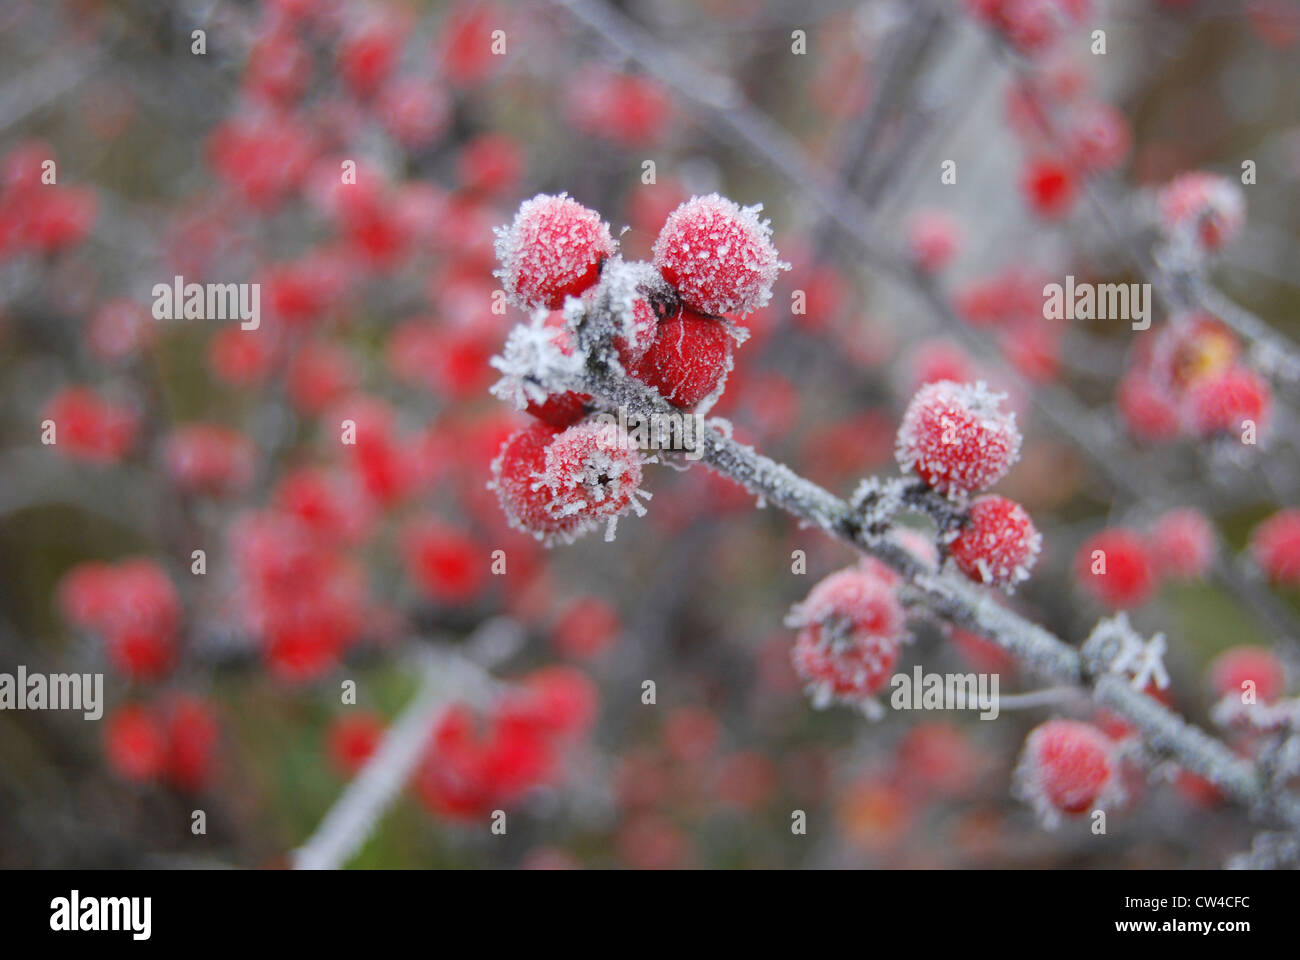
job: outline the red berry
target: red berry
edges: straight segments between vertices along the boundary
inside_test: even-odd
[[[251,483],[254,465],[255,449],[252,441],[235,431],[213,424],[189,424],[177,428],[165,439],[163,452],[164,460],[170,479],[183,490],[221,496],[236,492]]]
[[[166,738],[162,727],[148,709],[139,705],[128,705],[119,709],[108,718],[105,733],[105,748],[109,764],[119,776],[132,781],[149,781],[160,775],[166,761]]]
[[[87,331],[88,344],[98,358],[108,361],[117,361],[132,355],[154,338],[156,327],[150,313],[133,300],[122,298],[107,302],[92,315]]]
[[[1029,162],[1022,176],[1022,188],[1031,207],[1037,214],[1048,219],[1056,219],[1068,214],[1075,201],[1077,190],[1074,173],[1065,164],[1050,158],[1040,158]]]
[[[1121,528],[1112,528],[1097,533],[1082,545],[1076,557],[1076,576],[1086,591],[1101,603],[1115,609],[1128,608],[1140,605],[1148,599],[1156,585],[1150,557],[1143,539],[1135,532]]]
[[[188,695],[175,697],[164,710],[167,740],[166,777],[173,787],[184,792],[193,792],[203,788],[213,774],[213,761],[219,733],[216,719],[210,708],[197,698]]]
[[[824,706],[835,700],[863,704],[885,685],[898,658],[904,630],[904,613],[894,593],[892,582],[875,574],[870,568],[854,567],[838,571],[816,584],[804,602],[794,608],[786,623],[801,628],[791,655],[796,671],[807,684],[817,706]]]
[[[684,308],[658,324],[654,341],[638,361],[630,365],[628,373],[657,390],[672,405],[686,409],[692,409],[716,391],[730,369],[733,338],[725,322]]]
[[[910,350],[904,363],[909,375],[907,394],[913,394],[923,386],[945,380],[960,383],[974,380],[975,366],[966,351],[948,339],[931,339],[919,343]]]
[[[339,42],[337,58],[339,75],[358,97],[368,97],[381,87],[393,71],[400,56],[405,26],[398,16],[376,17],[364,19],[345,32]]]
[[[1120,382],[1116,397],[1116,402],[1121,415],[1131,434],[1138,440],[1155,441],[1168,441],[1178,436],[1182,427],[1176,400],[1150,378],[1145,370],[1135,369],[1128,372]]]
[[[1090,724],[1060,719],[1045,722],[1034,729],[1027,739],[1017,771],[1018,785],[1022,794],[1044,813],[1083,814],[1104,803],[1118,791],[1119,765],[1114,743],[1099,730]]]
[[[1216,540],[1214,529],[1209,520],[1199,511],[1190,508],[1168,512],[1160,517],[1151,531],[1151,559],[1161,576],[1183,580],[1195,580],[1203,577],[1213,563]]]
[[[670,121],[672,114],[671,101],[659,85],[645,77],[612,72],[600,67],[580,70],[568,85],[565,94],[566,116],[573,127],[580,132],[603,138],[628,148],[652,144],[658,140]]]
[[[1242,697],[1248,688],[1244,686],[1247,682],[1252,683],[1256,702],[1265,703],[1274,701],[1285,692],[1286,680],[1283,665],[1274,653],[1267,648],[1255,646],[1240,646],[1229,649],[1216,657],[1209,667],[1211,684],[1218,697]]]
[[[331,761],[340,772],[349,777],[354,776],[365,764],[383,739],[385,728],[384,720],[376,714],[365,712],[347,714],[338,718],[332,723],[328,733],[328,749]]]
[[[1226,178],[1204,172],[1190,172],[1179,175],[1161,190],[1158,198],[1164,230],[1172,237],[1189,242],[1204,251],[1215,251],[1233,239],[1245,221],[1245,200],[1241,188]]]
[[[1070,153],[1083,169],[1093,171],[1105,171],[1112,170],[1121,164],[1131,148],[1132,137],[1128,121],[1121,112],[1109,104],[1099,101],[1088,104],[1081,108],[1072,120],[1068,135],[1071,145]]]
[[[103,398],[88,388],[68,388],[51,399],[43,418],[53,421],[55,428],[55,449],[77,459],[93,462],[107,463],[119,460],[134,443],[138,428],[138,420],[133,411]]]
[[[507,135],[490,133],[481,135],[466,143],[461,152],[457,164],[458,178],[465,189],[491,194],[509,191],[514,187],[523,170],[525,163],[522,149],[515,139]]]
[[[957,250],[959,239],[959,226],[955,220],[943,212],[930,210],[918,213],[908,224],[908,247],[913,262],[922,270],[928,273],[938,272],[948,264]]]
[[[1289,586],[1300,586],[1300,508],[1289,508],[1278,512],[1258,526],[1251,535],[1250,549],[1255,562],[1272,582]]]
[[[506,440],[491,468],[493,485],[506,515],[512,526],[538,536],[563,533],[574,525],[571,518],[555,518],[549,512],[549,498],[534,487],[546,466],[546,448],[559,433],[557,428],[539,421],[517,432]]]
[[[1022,439],[1013,414],[1003,412],[999,405],[1005,395],[991,393],[982,382],[972,386],[943,381],[925,386],[915,395],[904,416],[898,432],[896,456],[903,469],[914,473],[938,492],[958,496],[988,487],[1003,477],[1018,457]]]
[[[272,363],[275,358],[274,341],[268,331],[247,331],[232,326],[220,331],[213,336],[209,344],[209,365],[214,376],[226,385],[240,387],[258,384],[270,374]]]
[[[655,242],[653,250],[654,262],[667,282],[676,288],[684,303],[695,310],[716,316],[733,313],[748,314],[768,303],[772,286],[782,265],[770,240],[770,226],[756,216],[762,206],[743,208],[715,193],[704,197],[694,197],[677,208],[668,218]]]
[[[566,296],[580,293],[596,282],[602,262],[614,253],[616,245],[605,222],[597,214],[563,194],[556,196],[539,194],[521,205],[512,224],[497,231],[496,251],[501,268],[497,273],[508,296],[518,305],[525,308],[542,306],[553,310],[561,308]]]
[[[583,422],[560,432],[540,421],[508,439],[492,468],[494,486],[510,524],[546,542],[569,541],[605,520],[612,536],[613,521],[625,512],[645,512],[637,499],[641,478],[641,457],[638,449],[622,443],[616,425]]]
[[[578,597],[564,609],[551,631],[551,642],[555,649],[566,655],[584,659],[598,656],[609,648],[616,641],[621,630],[621,624],[617,611],[610,605],[598,597]]]
[[[466,533],[447,526],[439,521],[430,519],[418,523],[405,534],[404,543],[407,566],[412,577],[423,591],[441,603],[462,605],[472,602],[480,592],[488,575],[488,551]]]
[[[1267,382],[1247,367],[1234,366],[1217,375],[1198,379],[1189,392],[1189,409],[1193,428],[1201,437],[1208,438],[1222,434],[1241,436],[1246,419],[1254,422],[1257,438],[1267,426],[1271,405],[1271,391]]]
[[[972,580],[1002,586],[1012,586],[1027,578],[1041,548],[1041,537],[1028,514],[1019,504],[1003,497],[990,495],[978,498],[971,505],[968,522],[949,546],[950,553],[960,569]]]

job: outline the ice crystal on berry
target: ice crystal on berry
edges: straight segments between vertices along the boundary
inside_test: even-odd
[[[925,386],[915,395],[904,416],[898,432],[896,456],[903,469],[914,473],[937,491],[954,498],[986,488],[1001,479],[1018,459],[1022,438],[1013,413],[1003,412],[999,404],[1007,395],[992,393],[982,381],[973,385],[943,381]]]
[[[539,194],[521,205],[511,225],[497,229],[496,252],[502,268],[495,273],[510,299],[523,308],[542,306],[551,309],[559,309],[567,296],[582,292],[596,282],[603,261],[614,254],[616,246],[608,226],[598,215],[565,195]]]
[[[694,197],[680,206],[669,216],[654,244],[654,263],[688,306],[708,315],[747,314],[768,304],[778,272],[790,266],[780,261],[770,238],[771,232],[768,221],[758,219],[763,206],[743,207],[715,193],[704,197]]]

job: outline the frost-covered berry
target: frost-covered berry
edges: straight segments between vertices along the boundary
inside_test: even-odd
[[[792,662],[819,708],[838,700],[870,709],[872,696],[884,687],[898,659],[904,632],[904,612],[894,593],[894,584],[869,568],[853,567],[835,572],[818,583],[803,602],[793,607],[787,625],[800,628],[792,654]]]
[[[1180,434],[1182,422],[1176,399],[1150,377],[1147,371],[1140,369],[1132,369],[1120,381],[1116,396],[1116,404],[1128,430],[1136,439],[1157,442],[1172,440]]]
[[[603,520],[608,524],[607,538],[612,537],[615,518],[628,512],[643,513],[644,508],[637,498],[649,495],[640,490],[642,456],[636,448],[623,443],[615,425],[581,422],[561,432],[540,421],[509,438],[492,467],[492,484],[512,525],[548,543],[558,540],[570,541]]]
[[[547,448],[544,469],[537,483],[540,491],[551,495],[549,510],[552,516],[576,520],[580,528],[585,529],[598,520],[609,519],[611,532],[613,519],[628,512],[644,513],[644,508],[636,497],[647,495],[640,490],[642,457],[639,450],[625,442],[614,424],[587,422],[570,427],[555,438]]]
[[[1216,251],[1233,239],[1239,231],[1245,219],[1245,198],[1239,187],[1227,178],[1206,172],[1196,171],[1179,175],[1161,190],[1158,199],[1163,228],[1174,238],[1188,240],[1203,251]]]
[[[1022,439],[1013,414],[1000,410],[1000,402],[1006,394],[992,394],[982,381],[973,386],[942,381],[924,387],[915,395],[904,416],[898,432],[896,456],[903,469],[914,473],[936,491],[955,497],[986,488],[1001,479],[1018,458]]]
[[[1254,702],[1269,703],[1283,694],[1286,685],[1283,665],[1271,650],[1257,646],[1238,646],[1223,652],[1209,665],[1210,684],[1218,696],[1238,698],[1253,690]],[[1245,685],[1253,683],[1253,688]]]
[[[1058,814],[1075,815],[1084,814],[1115,797],[1119,790],[1119,764],[1114,742],[1093,725],[1075,721],[1056,719],[1040,724],[1028,736],[1016,773],[1017,793],[1051,821]]]
[[[574,391],[565,391],[547,395],[544,400],[540,401],[529,398],[525,409],[527,413],[554,426],[562,428],[575,423],[586,415],[591,396]],[[572,356],[573,350],[565,325],[562,312],[556,311],[549,315],[543,325],[544,330],[549,332],[551,340],[565,356]]]
[[[670,214],[653,246],[653,261],[669,284],[676,288],[684,304],[708,315],[747,314],[767,304],[779,270],[786,266],[779,261],[768,223],[757,218],[762,205],[744,208],[715,193],[704,197],[693,197]]]
[[[960,569],[973,581],[1009,587],[1027,579],[1041,549],[1041,535],[1022,506],[1004,497],[990,495],[978,498],[971,505],[968,522],[949,546],[950,554]]]
[[[940,271],[950,262],[958,247],[960,235],[960,227],[956,220],[942,211],[930,210],[918,212],[907,224],[907,240],[909,252],[913,262],[924,272],[931,273]]]
[[[1125,609],[1140,605],[1148,599],[1156,585],[1151,561],[1144,540],[1136,532],[1122,528],[1111,528],[1097,533],[1082,545],[1076,558],[1076,575],[1083,588],[1098,601],[1114,609]]]
[[[1257,438],[1267,425],[1272,399],[1268,383],[1251,369],[1238,364],[1213,376],[1201,378],[1194,383],[1188,395],[1188,409],[1192,427],[1197,434],[1207,439],[1222,434],[1242,434],[1247,420],[1254,424]]]
[[[1278,512],[1262,523],[1253,531],[1250,542],[1251,553],[1256,563],[1272,582],[1292,586],[1300,586],[1300,508],[1291,508]]]
[[[1071,120],[1068,135],[1070,144],[1069,153],[1083,169],[1091,171],[1107,171],[1118,167],[1130,151],[1132,143],[1132,136],[1129,124],[1124,114],[1111,105],[1100,101],[1095,101],[1082,106]]]
[[[643,297],[638,296],[633,301],[631,322],[628,329],[616,336],[613,341],[620,361],[628,370],[637,363],[653,345],[657,337],[660,318],[651,303]]]
[[[657,390],[669,403],[680,408],[691,409],[716,391],[731,367],[732,333],[724,321],[683,308],[674,315],[658,324],[653,342],[640,358],[629,366],[628,373]]]
[[[515,433],[506,440],[491,468],[493,480],[490,485],[496,492],[504,512],[512,526],[540,537],[563,533],[573,527],[572,519],[552,517],[548,511],[549,497],[533,486],[545,468],[547,446],[560,433],[558,429],[544,422],[538,421]]]
[[[1188,508],[1167,512],[1158,519],[1152,529],[1150,551],[1151,559],[1161,576],[1183,580],[1195,580],[1203,577],[1213,561],[1216,541],[1214,529],[1209,520],[1197,510]]]
[[[522,203],[512,224],[497,230],[496,251],[501,267],[496,273],[509,297],[520,307],[561,308],[567,295],[578,294],[596,282],[602,262],[614,253],[616,246],[608,226],[596,213],[563,194],[557,196],[540,194]]]

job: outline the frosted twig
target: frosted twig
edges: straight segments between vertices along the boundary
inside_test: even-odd
[[[1127,678],[1110,673],[1110,663],[1085,662],[1078,651],[1048,631],[1000,604],[992,593],[949,572],[932,572],[924,561],[894,540],[869,536],[851,506],[827,490],[707,424],[703,430],[700,448],[704,463],[733,479],[757,496],[863,552],[880,559],[907,579],[901,590],[906,601],[923,604],[946,620],[986,636],[1021,661],[1034,674],[1053,683],[1090,692],[1098,702],[1130,720],[1156,754],[1173,758],[1183,767],[1206,778],[1253,812],[1270,809],[1288,822],[1300,824],[1300,806],[1292,796],[1269,789],[1254,767],[1217,740],[1182,720],[1154,699],[1133,689]],[[583,375],[553,386],[581,390],[593,396],[597,407],[611,413],[623,407],[631,417],[671,416],[673,409],[656,391],[622,373],[598,340],[588,339],[588,362]],[[579,343],[592,335],[586,326],[614,330],[614,319],[579,325]]]

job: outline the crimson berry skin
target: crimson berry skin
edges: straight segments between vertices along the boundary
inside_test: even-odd
[[[1201,379],[1195,383],[1190,392],[1189,401],[1192,426],[1199,435],[1207,439],[1222,434],[1232,435],[1242,433],[1244,421],[1249,420],[1255,424],[1258,433],[1262,433],[1267,425],[1271,407],[1271,391],[1266,381],[1246,366],[1234,366],[1214,376]]]
[[[539,420],[507,440],[492,467],[493,480],[490,486],[496,491],[510,524],[549,545],[557,541],[570,542],[602,520],[609,522],[627,512],[645,513],[640,501],[641,455],[636,448],[622,443],[616,425],[584,421],[561,431]]]
[[[759,206],[744,208],[715,193],[704,197],[692,197],[669,215],[653,246],[653,261],[667,282],[676,289],[683,303],[695,310],[715,316],[726,314],[746,315],[767,304],[779,270],[784,268],[771,241],[769,224],[758,219]]]
[[[1072,815],[1084,814],[1117,794],[1119,766],[1114,743],[1102,731],[1087,723],[1057,719],[1036,726],[1027,739],[1017,771],[1018,790],[1042,812]]]
[[[546,463],[546,448],[560,431],[555,427],[540,420],[507,438],[492,466],[493,485],[510,525],[536,535],[562,534],[577,524],[572,518],[556,518],[549,515],[547,498],[534,489],[536,478],[544,471]]]
[[[1213,563],[1216,547],[1216,535],[1212,524],[1201,512],[1191,508],[1171,511],[1161,516],[1151,530],[1151,558],[1161,577],[1182,580],[1197,580],[1203,578]]]
[[[608,226],[596,213],[564,195],[538,195],[521,204],[512,225],[497,229],[496,252],[502,267],[496,274],[511,300],[524,309],[543,307],[553,310],[561,308],[567,296],[581,293],[597,281],[603,261],[615,252],[616,246]]]
[[[1000,496],[986,496],[976,499],[971,505],[968,522],[949,546],[949,552],[959,568],[973,581],[1009,587],[1027,579],[1041,549],[1041,537],[1027,512],[1018,503]]]
[[[654,388],[673,406],[689,410],[715,392],[731,368],[732,335],[725,322],[684,308],[659,324],[653,343],[639,359],[630,365],[628,372],[634,377]]]
[[[797,673],[806,682],[817,706],[824,706],[835,700],[862,704],[883,688],[897,663],[904,634],[904,613],[894,593],[894,582],[871,566],[857,566],[835,572],[815,585],[805,600],[791,611],[786,623],[800,629],[791,657]]]
[[[1240,697],[1244,694],[1243,684],[1248,681],[1253,683],[1256,702],[1269,703],[1275,700],[1285,692],[1286,686],[1285,672],[1282,664],[1274,653],[1267,648],[1256,646],[1238,646],[1225,651],[1210,664],[1209,671],[1211,686],[1219,697]]]
[[[1000,402],[1006,395],[992,394],[983,383],[961,385],[948,380],[923,386],[916,394],[904,415],[897,436],[897,459],[903,469],[914,473],[930,487],[951,497],[957,497],[986,488],[1003,477],[1018,458],[1022,440],[1014,415],[1000,410]]]
[[[1142,604],[1149,598],[1156,586],[1156,580],[1150,556],[1144,540],[1135,532],[1122,528],[1113,528],[1096,533],[1082,545],[1076,558],[1076,576],[1085,590],[1101,603],[1113,609],[1128,609]]]
[[[1250,550],[1255,561],[1273,583],[1291,586],[1300,586],[1300,508],[1291,508],[1278,512],[1258,526],[1251,535]]]

